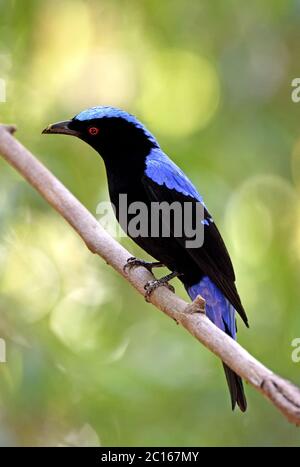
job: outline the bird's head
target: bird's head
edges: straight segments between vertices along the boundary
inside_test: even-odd
[[[64,134],[78,137],[87,143],[100,153],[104,160],[108,160],[124,158],[133,160],[137,157],[147,156],[151,149],[159,146],[153,135],[132,115],[122,110],[111,107],[102,107],[98,106],[83,111],[70,120],[60,122],[49,125],[43,132],[45,134]]]

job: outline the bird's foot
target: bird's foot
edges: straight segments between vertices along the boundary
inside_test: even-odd
[[[164,277],[155,280],[149,281],[145,284],[144,289],[146,290],[145,297],[146,301],[148,302],[153,291],[162,286],[166,287],[174,293],[175,293],[175,288],[170,284],[169,283],[170,280],[180,275],[181,274],[175,271]]]
[[[139,266],[145,267],[148,271],[152,273],[152,269],[156,267],[163,267],[164,265],[160,262],[149,262],[133,257],[131,257],[127,259],[127,262],[123,268],[125,272],[135,267],[141,267]]]
[[[149,281],[145,284],[144,289],[146,290],[145,297],[146,301],[149,301],[150,295],[151,295],[153,291],[162,286],[164,286],[174,293],[175,293],[175,288],[170,284],[168,284],[168,282],[161,281],[160,279],[156,280]]]

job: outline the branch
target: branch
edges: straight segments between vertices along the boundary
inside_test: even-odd
[[[239,375],[270,400],[273,404],[288,420],[296,425],[300,425],[300,389],[291,383],[275,374],[252,356],[245,349],[219,329],[205,316],[204,309],[204,300],[198,296],[193,303],[189,304],[174,294],[164,286],[155,290],[150,297],[151,303],[182,326],[199,341],[222,360]],[[40,194],[75,230],[85,243],[91,252],[97,254],[133,285],[140,294],[144,295],[144,284],[153,278],[152,274],[143,267],[138,267],[126,273],[123,268],[131,254],[108,234],[101,226],[90,212],[76,199],[54,175],[46,168],[20,143],[12,135],[15,130],[15,126],[0,125],[0,153]]]

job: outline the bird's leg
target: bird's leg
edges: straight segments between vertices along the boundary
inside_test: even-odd
[[[179,276],[183,274],[176,271],[175,271],[163,277],[162,278],[150,281],[149,281],[145,284],[144,289],[146,290],[145,297],[146,301],[149,301],[149,298],[152,292],[159,287],[164,286],[168,287],[174,294],[175,290],[173,286],[168,283],[168,282],[174,278]]]
[[[133,257],[129,257],[126,264],[124,267],[124,271],[126,271],[128,268],[129,270],[132,268],[141,266],[145,267],[148,271],[152,273],[152,269],[155,268],[160,267],[164,267],[164,264],[160,262],[149,262]]]

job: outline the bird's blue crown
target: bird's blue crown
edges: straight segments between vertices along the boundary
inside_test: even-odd
[[[137,128],[143,131],[145,135],[155,146],[159,147],[156,139],[138,119],[133,115],[123,110],[114,107],[106,106],[97,106],[85,110],[80,113],[74,117],[74,120],[83,121],[87,121],[96,119],[109,118],[119,118],[124,120],[132,124]]]

